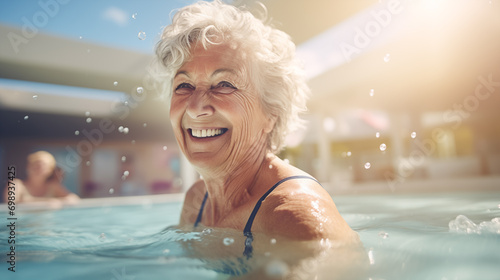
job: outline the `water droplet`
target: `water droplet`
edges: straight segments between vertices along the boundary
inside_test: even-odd
[[[122,156],[121,159],[122,162],[125,162],[126,160],[126,156]]]
[[[352,155],[351,151],[349,151],[345,154],[349,157]]]
[[[79,36],[80,41],[82,38],[83,40],[83,36]]]
[[[270,252],[266,252],[263,254],[267,257],[268,257],[272,254]]]
[[[277,240],[276,242],[276,239],[272,238],[270,241],[270,242],[272,245],[276,244]]]
[[[85,116],[88,116],[86,117],[90,116],[90,112],[88,111],[86,111],[85,114]]]
[[[129,171],[125,170],[127,171],[124,171],[123,175],[125,176],[129,176],[130,172],[129,174]]]
[[[136,90],[139,95],[143,94],[144,92],[144,91],[143,87],[137,87],[137,89]]]
[[[389,53],[387,53],[384,57],[384,62],[389,62],[391,58]]]
[[[123,104],[126,106],[128,106],[129,102],[128,104],[128,101],[124,101]]]
[[[131,17],[133,18],[131,19],[136,19],[137,17],[137,13],[133,13]]]
[[[374,89],[370,89],[369,95],[372,97],[374,96]]]
[[[109,190],[109,194],[113,194],[114,192],[114,188],[110,188]]]
[[[272,169],[273,167],[272,163],[270,166],[269,164],[269,169]]]
[[[105,233],[101,233],[98,238],[98,239],[100,242],[104,242],[105,241],[107,237]]]
[[[385,151],[387,147],[386,148],[386,144],[383,143],[379,145],[381,146],[379,147],[380,149],[380,151]]]
[[[378,132],[377,131],[375,135],[377,139],[378,138],[380,137],[380,133]]]
[[[115,86],[119,85],[118,84],[118,81],[114,81],[113,84]]]
[[[137,142],[135,140],[131,140],[131,144],[135,144]]]
[[[167,150],[167,146],[163,146],[162,150],[163,149],[165,152]]]
[[[129,128],[128,127],[124,127],[123,129],[123,133],[126,134],[130,133],[129,132]]]
[[[416,138],[416,132],[411,132],[411,136],[410,134],[411,138]]]
[[[24,120],[28,120],[29,116],[27,114],[25,117],[24,115]]]
[[[212,233],[214,231],[210,228],[207,228],[202,231],[202,235],[208,235]]]
[[[80,133],[77,129],[74,133],[75,135],[79,135]]]
[[[378,233],[379,237],[381,237],[383,239],[387,239],[389,236],[389,234],[385,232],[382,231]]]
[[[143,127],[147,127],[147,123],[145,123],[144,122]]]
[[[170,249],[165,249],[164,251],[163,249],[163,254],[169,254],[170,253]]]
[[[226,246],[232,245],[234,243],[234,239],[229,237],[227,237],[223,239],[223,244]]]
[[[91,162],[90,161],[86,161],[86,166],[90,166],[91,164]]]
[[[87,119],[86,117],[86,122],[89,123],[93,122],[92,121],[92,118],[88,117]]]
[[[35,100],[39,99],[38,98],[38,94],[37,96],[36,94],[31,97]]]
[[[118,129],[118,131],[122,133],[124,129],[124,127],[123,126],[119,126]]]
[[[92,51],[89,49],[87,49],[87,53],[90,53]]]
[[[289,159],[284,159],[285,164],[289,164],[289,162],[290,164]]]
[[[276,145],[272,145],[271,148],[273,151],[277,149],[277,146]]]
[[[140,40],[144,40],[146,37],[146,33],[144,31],[140,31],[138,34],[138,39]]]
[[[365,169],[370,169],[371,165],[371,163],[370,162],[366,162],[364,166]]]

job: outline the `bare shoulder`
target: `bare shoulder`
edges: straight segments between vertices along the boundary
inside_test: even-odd
[[[206,191],[204,182],[201,179],[192,185],[187,192],[186,192],[182,209],[181,214],[180,225],[190,224],[194,224],[203,200]]]
[[[350,239],[355,234],[341,216],[338,211],[331,197],[318,182],[310,179],[292,179],[284,182],[275,189],[269,195],[263,202],[259,214],[262,219],[259,219],[259,226],[261,230],[269,234],[273,234],[290,238],[296,240],[310,240],[326,238],[337,240]]]
[[[13,191],[13,192],[16,202],[23,202],[25,199],[30,197],[30,193],[27,191],[23,181],[19,178],[15,178],[12,182],[12,184],[6,184],[4,191],[4,202],[8,202],[9,191]]]

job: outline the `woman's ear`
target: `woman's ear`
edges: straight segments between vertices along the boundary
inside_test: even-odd
[[[268,134],[273,130],[276,123],[277,118],[278,117],[274,115],[270,115],[267,120],[266,127],[265,125],[264,132]]]

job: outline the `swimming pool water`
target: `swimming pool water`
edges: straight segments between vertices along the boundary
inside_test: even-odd
[[[227,279],[232,277],[230,273],[243,275],[264,265],[267,275],[277,275],[290,269],[278,256],[292,256],[299,259],[301,251],[297,246],[277,238],[256,235],[262,242],[265,254],[256,253],[253,260],[245,260],[239,257],[243,250],[244,239],[241,232],[229,230],[211,229],[195,232],[166,227],[177,224],[182,202],[152,204],[144,203],[136,205],[83,208],[78,207],[52,211],[18,211],[16,226],[16,272],[9,272],[6,261],[1,264],[0,279]],[[500,219],[495,220],[500,214],[500,192],[463,192],[457,193],[366,195],[339,196],[334,199],[339,210],[351,227],[358,232],[363,245],[362,257],[348,263],[348,269],[339,269],[338,260],[348,259],[345,250],[331,248],[319,258],[310,258],[301,265],[307,273],[299,274],[311,279],[471,279],[500,279]],[[8,232],[4,226],[0,231],[3,238],[2,252],[6,252]],[[7,221],[6,210],[0,216],[3,221]]]

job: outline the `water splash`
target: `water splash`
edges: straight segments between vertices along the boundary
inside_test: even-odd
[[[113,84],[115,86],[119,85],[118,84],[118,81],[114,81]]]
[[[92,121],[92,118],[88,117],[87,119],[86,117],[86,122],[89,123],[93,122]]]
[[[417,136],[416,132],[411,132],[410,136],[412,137],[410,138],[414,138],[412,139],[416,138],[416,134]]]
[[[144,92],[144,88],[142,87],[137,87],[136,92],[140,95],[142,95]]]
[[[376,132],[375,137],[378,138],[380,137],[380,132]]]
[[[162,150],[163,149],[165,152],[167,150],[167,146],[163,146]]]
[[[490,221],[484,221],[478,224],[475,223],[464,215],[458,215],[455,220],[449,221],[449,231],[452,232],[466,234],[500,234],[500,217],[494,218]]]
[[[80,134],[79,130],[77,130],[73,133],[78,136]]]
[[[349,157],[352,155],[351,151],[349,151],[345,154]]]
[[[25,117],[24,115],[24,120],[28,120],[29,118],[29,116],[27,114]]]
[[[133,17],[131,18],[135,20],[137,17],[137,13],[133,13],[131,17]]]
[[[114,188],[110,188],[109,190],[109,194],[113,194],[114,192]]]
[[[36,94],[32,96],[33,100],[37,100],[38,98],[38,94],[37,96]]]
[[[203,235],[208,235],[212,233],[213,231],[213,229],[209,228],[204,229],[201,233]]]
[[[129,132],[129,128],[128,127],[124,127],[123,129],[123,133],[126,134],[130,133]]]
[[[370,169],[371,167],[371,163],[370,162],[366,162],[364,166],[365,169]]]
[[[126,156],[122,156],[121,159],[122,162],[125,162],[126,160]]]
[[[378,236],[382,238],[383,239],[387,239],[389,236],[390,235],[386,232],[382,231],[378,233]]]

